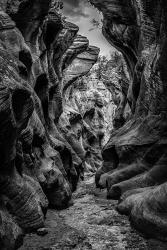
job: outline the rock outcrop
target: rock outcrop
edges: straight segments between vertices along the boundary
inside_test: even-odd
[[[113,102],[114,102],[117,107],[115,113],[113,120],[114,129],[117,129],[123,126],[126,120],[127,121],[128,120],[131,113],[130,108],[128,102],[127,96],[129,84],[129,75],[127,69],[126,64],[121,54],[117,52],[116,52],[114,53],[113,53],[111,58],[107,63],[105,69],[102,74],[101,77],[105,86],[106,86],[111,93]]]
[[[71,86],[70,86],[66,92],[64,102],[65,100],[65,105],[64,112],[60,118],[61,126],[62,127],[65,125],[71,128],[73,135],[80,141],[81,145],[85,152],[85,156],[82,158],[86,161],[84,163],[86,171],[96,172],[97,169],[101,166],[102,160],[101,151],[102,147],[108,139],[109,130],[110,132],[113,128],[112,123],[112,118],[114,114],[115,108],[112,100],[112,96],[110,92],[104,85],[97,77],[96,71],[97,63],[92,70],[85,76],[80,78]],[[74,147],[76,147],[76,141]]]
[[[111,93],[112,99],[117,106],[113,123],[114,127],[109,140],[101,152],[104,133],[104,97],[97,91],[92,92],[92,96],[87,95],[85,100],[89,105],[81,107],[76,98],[70,96],[75,94],[79,95],[79,85],[84,85],[83,77],[88,73],[97,60],[99,52],[98,48],[89,45],[87,38],[78,34],[78,26],[66,21],[60,13],[62,2],[57,0],[0,0],[0,220],[0,244],[2,249],[17,249],[21,244],[25,233],[36,230],[44,226],[44,221],[48,206],[58,209],[66,208],[72,204],[72,192],[76,189],[78,181],[84,178],[83,173],[85,169],[93,171],[97,170],[95,179],[97,187],[107,188],[107,198],[120,200],[117,209],[120,213],[128,215],[133,225],[139,230],[149,236],[163,240],[167,240],[166,200],[167,196],[167,92],[166,84],[167,76],[166,70],[167,61],[167,4],[165,0],[121,0],[90,0],[91,3],[103,13],[103,33],[107,40],[123,54],[129,74],[123,73],[117,81],[113,82],[110,76],[113,65],[109,65],[102,79],[106,87]],[[122,65],[117,65],[117,70],[121,69]]]
[[[119,212],[129,215],[133,225],[138,229],[149,236],[161,239],[166,240],[167,225],[166,216],[167,212],[166,207],[167,175],[166,171],[167,167],[166,163],[167,157],[166,137],[167,123],[167,93],[166,84],[167,74],[166,68],[167,64],[166,60],[167,56],[167,5],[166,1],[149,0],[129,1],[111,1],[91,0],[90,2],[102,12],[104,17],[103,24],[103,34],[112,45],[121,51],[127,63],[131,79],[128,91],[127,98],[132,114],[130,119],[120,128],[112,132],[110,140],[105,146],[102,153],[104,162],[103,167],[96,173],[96,184],[106,186],[108,191],[108,198],[121,199],[118,208]]]
[[[0,3],[0,215],[1,219],[0,232],[0,244],[2,249],[15,249],[21,245],[24,233],[43,227],[48,205],[59,209],[64,208],[72,204],[71,199],[72,191],[75,190],[77,183],[83,170],[83,162],[84,160],[74,148],[72,143],[67,138],[59,123],[59,118],[63,112],[64,106],[62,95],[65,95],[65,90],[79,77],[87,73],[96,61],[98,56],[99,48],[89,46],[87,39],[78,35],[77,36],[78,28],[75,24],[65,22],[59,11],[62,7],[62,3],[58,1],[45,0],[7,1],[1,0]],[[75,63],[79,63],[79,68],[75,67]],[[77,147],[80,148],[79,142]],[[67,74],[71,74],[69,78]]]
[[[99,50],[98,48],[93,46],[89,46],[84,52],[78,54],[71,64],[68,68],[64,70],[64,79],[62,87],[62,92],[64,93],[65,91],[70,85],[71,84],[80,77],[83,76],[88,73],[90,69],[94,64],[97,59],[97,55],[99,54]],[[84,42],[83,45],[84,47]]]

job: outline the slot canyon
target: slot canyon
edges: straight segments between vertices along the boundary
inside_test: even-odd
[[[0,0],[0,250],[91,250],[131,250],[167,250],[167,80],[167,0],[69,0]],[[111,49],[107,57],[102,53],[100,48],[81,32],[78,23],[77,14],[86,19],[88,14],[81,11],[79,7],[87,6],[99,14],[100,22],[93,19],[90,35],[96,28]],[[64,8],[70,7],[74,22],[69,21]]]

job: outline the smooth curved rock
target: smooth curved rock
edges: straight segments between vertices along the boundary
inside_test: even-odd
[[[44,226],[44,220],[47,210],[48,205],[60,209],[67,207],[72,204],[71,198],[72,192],[76,189],[78,181],[83,171],[82,162],[85,156],[84,148],[81,156],[75,147],[75,138],[69,136],[68,141],[57,124],[60,116],[63,111],[63,105],[61,89],[63,70],[76,59],[77,55],[83,53],[92,58],[91,63],[85,68],[84,64],[79,67],[84,69],[78,73],[78,77],[88,72],[95,62],[98,55],[95,50],[91,49],[87,53],[88,41],[85,37],[77,36],[78,28],[75,24],[69,23],[64,21],[59,11],[62,7],[59,1],[28,0],[14,1],[13,0],[5,1],[0,0],[0,7],[0,108],[0,160],[1,164],[0,169],[0,199],[2,199],[2,205],[0,205],[0,212],[2,221],[0,229],[0,237],[2,249],[14,249],[19,247],[22,242],[23,232],[35,231],[39,228]]]
[[[137,190],[136,194],[129,195],[124,201],[119,204],[117,209],[120,213],[130,215],[130,218],[132,225],[149,237],[153,238],[151,237],[157,238],[161,240],[166,241],[166,214],[164,213],[166,205],[166,183],[163,184],[153,188],[149,188],[144,190],[142,188],[141,192]]]
[[[103,14],[104,18],[103,23],[103,33],[109,42],[122,52],[124,56],[128,66],[131,79],[127,95],[127,99],[130,105],[132,111],[132,115],[129,120],[120,128],[112,132],[110,140],[105,146],[102,154],[105,162],[110,162],[110,168],[104,168],[96,174],[97,185],[99,184],[100,176],[104,173],[109,172],[108,177],[106,177],[108,189],[108,197],[118,199],[125,191],[125,197],[123,194],[123,200],[118,208],[121,212],[129,214],[132,221],[136,228],[151,236],[166,240],[165,236],[166,226],[164,217],[166,216],[166,209],[164,205],[166,200],[166,193],[165,189],[166,185],[166,134],[167,122],[166,109],[167,105],[166,90],[167,38],[166,33],[167,17],[167,5],[165,1],[149,1],[145,0],[133,1],[111,1],[91,0],[91,3],[95,5]],[[143,188],[151,186],[148,190],[141,189],[141,192],[135,194],[135,188]],[[116,170],[112,170],[115,163]],[[137,176],[145,170],[145,173]],[[152,186],[162,184],[154,188]],[[118,159],[117,163],[115,159]]]

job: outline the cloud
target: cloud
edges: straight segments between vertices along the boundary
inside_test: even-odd
[[[89,14],[85,13],[85,8],[88,4],[86,0],[65,0],[63,1],[64,5],[63,13],[67,16],[71,17],[78,18],[78,19],[82,17],[87,18],[89,17]]]

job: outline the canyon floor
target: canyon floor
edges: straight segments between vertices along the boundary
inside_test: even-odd
[[[163,250],[167,249],[167,243],[159,242],[152,239],[145,239],[131,227],[127,217],[118,214],[115,209],[116,201],[106,200],[106,192],[95,189],[94,180],[94,176],[86,176],[85,180],[78,185],[78,189],[73,195],[74,205],[66,209],[61,211],[49,210],[47,214],[45,225],[48,231],[48,233],[44,236],[39,236],[35,234],[28,234],[24,239],[24,244],[19,250],[72,250],[70,249],[79,250],[122,250],[126,249],[141,250]]]

